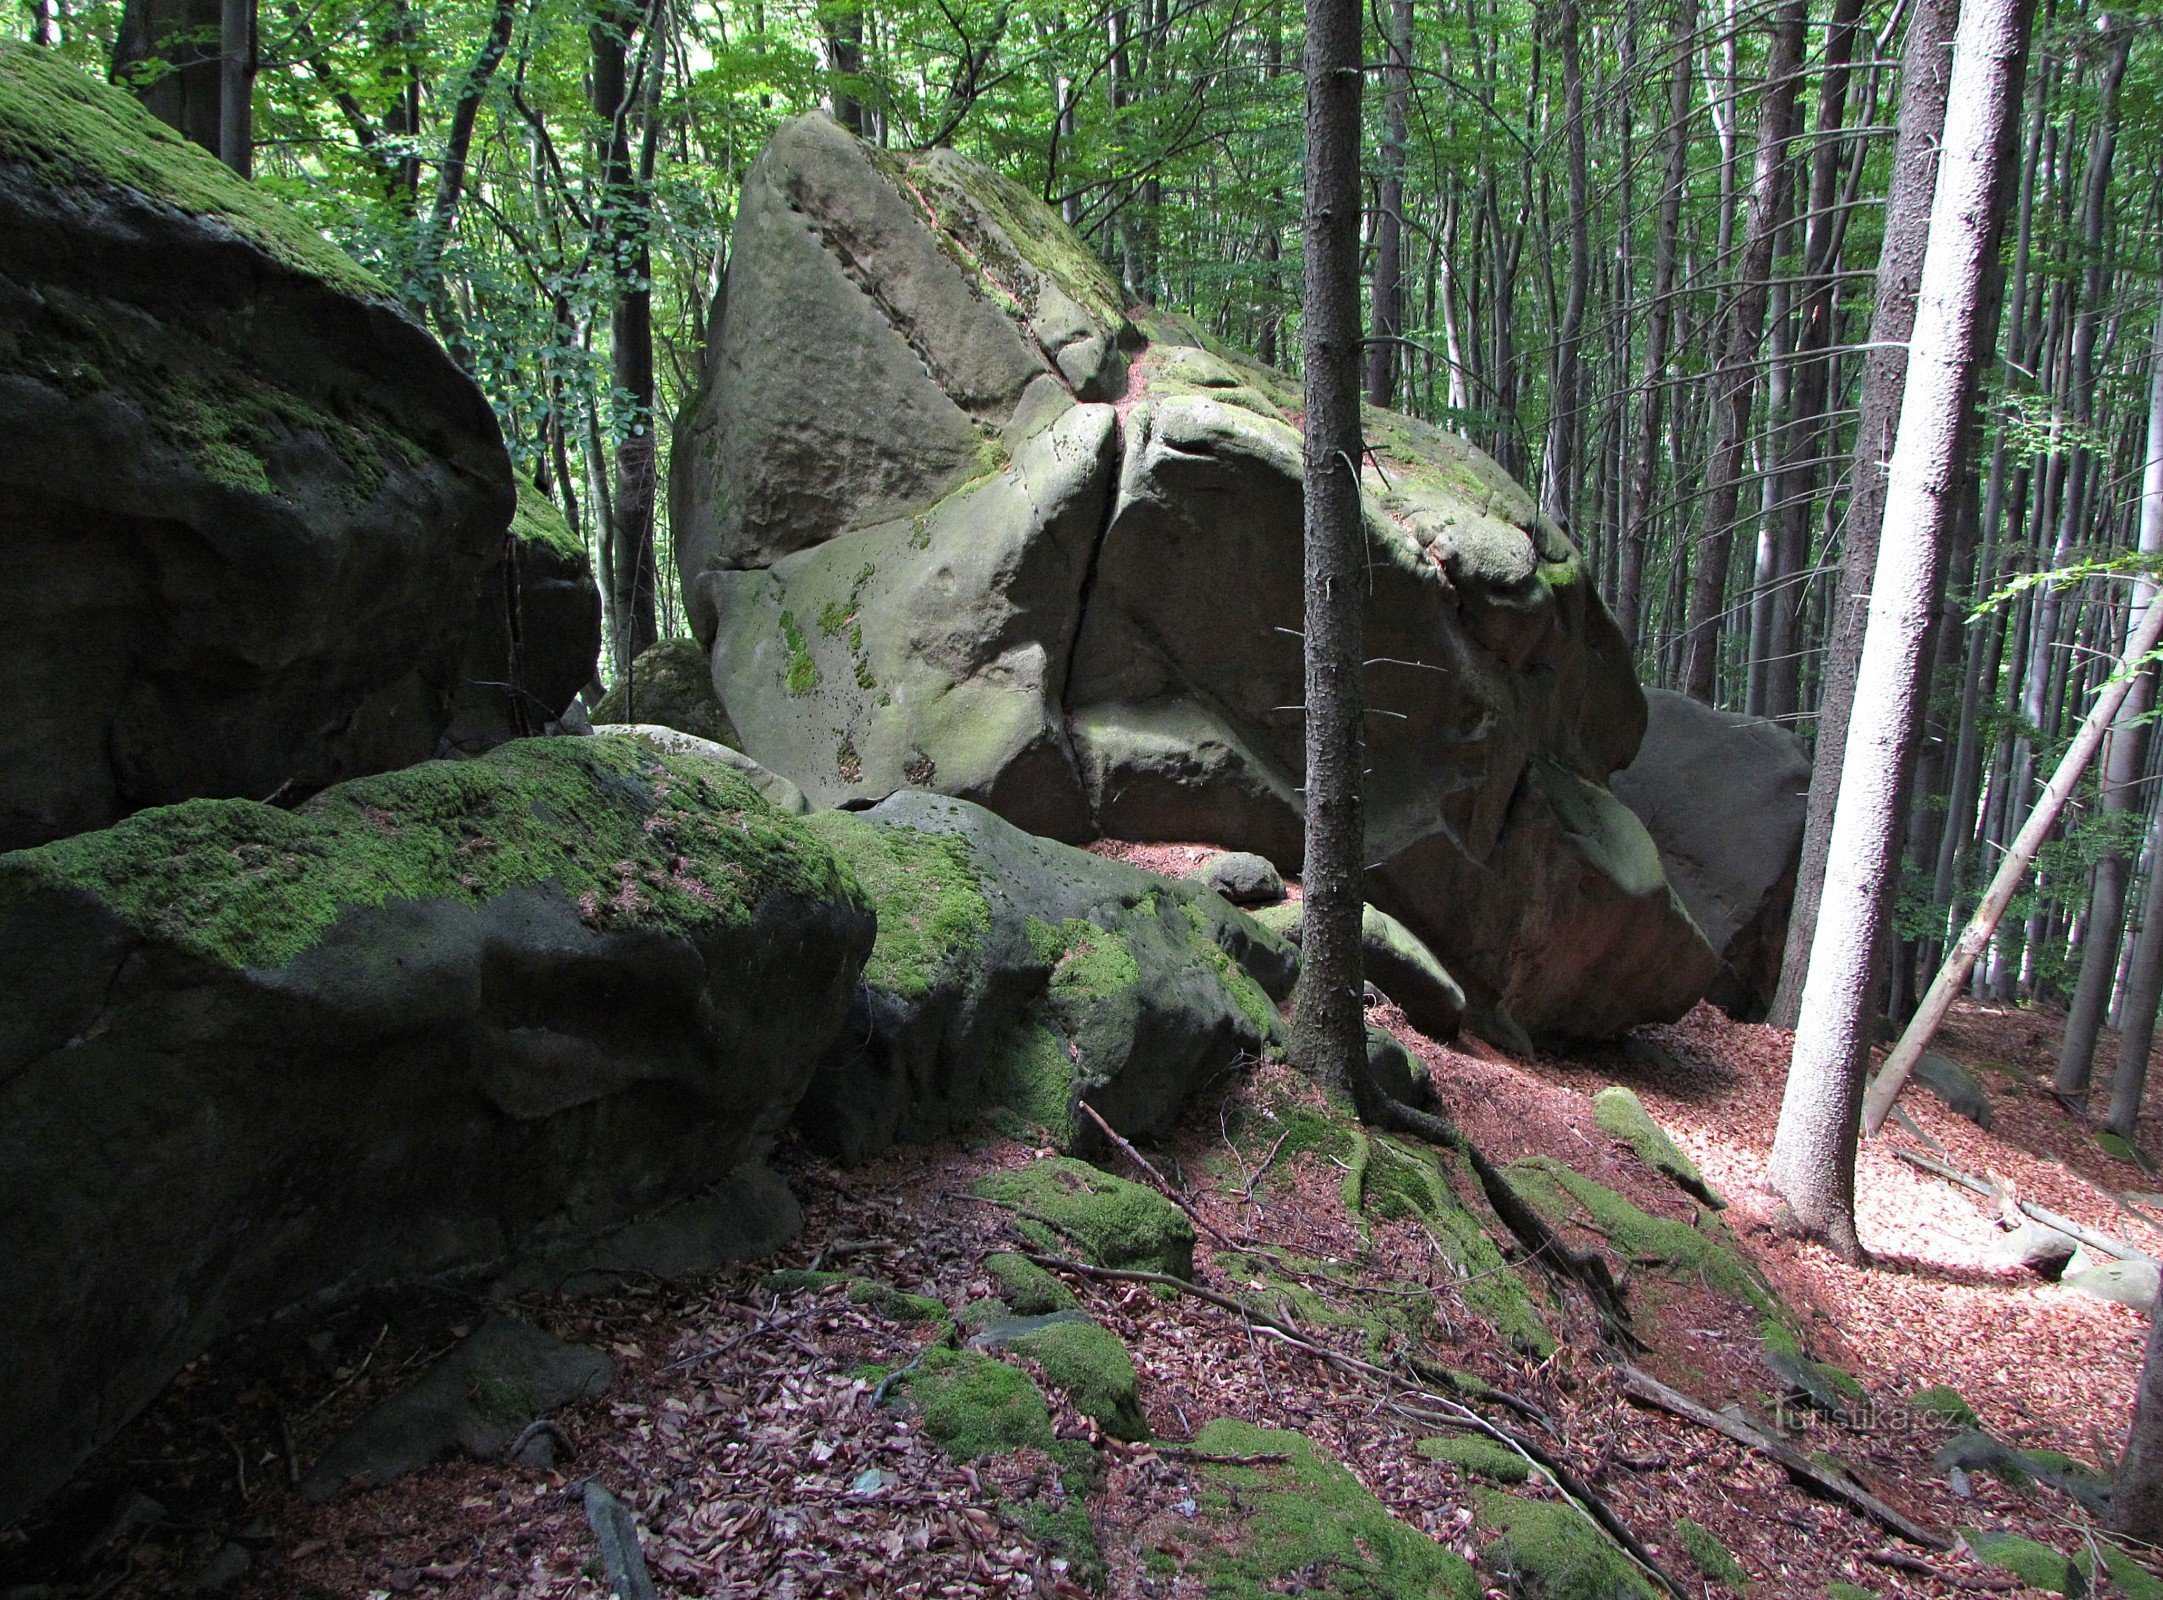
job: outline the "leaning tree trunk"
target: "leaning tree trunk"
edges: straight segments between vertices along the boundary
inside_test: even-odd
[[[1361,14],[1357,0],[1306,0],[1306,181],[1303,343],[1305,400],[1304,460],[1306,816],[1303,958],[1295,995],[1293,1058],[1302,1069],[1336,1091],[1355,1094],[1366,1073],[1360,933],[1364,877],[1362,804],[1365,539],[1358,472],[1361,457],[1359,281]]]
[[[1897,141],[1876,283],[1840,575],[1829,617],[1806,826],[1780,979],[1766,1020],[1777,1027],[1796,1027],[1828,863],[1834,804],[1842,777],[1846,734],[1861,652],[1885,498],[1885,465],[1892,448],[1930,218],[1949,79],[1949,51],[1959,10],[1958,0],[1916,0],[1904,45]]]
[[[2121,1535],[2152,1542],[2163,1532],[2163,1301],[2159,1304],[2151,1319],[2134,1420],[2111,1497],[2109,1524]]]
[[[2121,1033],[2106,1127],[2131,1142],[2135,1142],[2159,1004],[2163,1004],[2163,854],[2163,806],[2159,806],[2150,833],[2150,870],[2142,907],[2141,927],[2126,980]]]
[[[1999,234],[1999,182],[2008,165],[2006,141],[2025,63],[2031,0],[1967,0],[1955,40],[1950,99],[1897,435],[1887,477],[1884,523],[1834,819],[1830,865],[1768,1177],[1798,1227],[1852,1260],[1862,1255],[1854,1221],[1854,1165],[1873,980],[1909,772],[1916,746],[1930,621],[1937,602],[1981,352],[1978,341]]]

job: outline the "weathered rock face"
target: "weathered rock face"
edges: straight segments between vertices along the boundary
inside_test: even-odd
[[[1709,998],[1745,1021],[1762,1017],[1777,986],[1805,823],[1811,765],[1801,739],[1769,720],[1716,710],[1672,691],[1646,691],[1650,715],[1636,758],[1612,778],[1613,793],[1641,820],[1657,846],[1669,882],[1724,964]]]
[[[486,566],[477,586],[463,670],[446,739],[454,749],[475,754],[505,740],[548,731],[594,677],[602,634],[602,604],[586,549],[551,500],[521,478],[517,510],[503,539],[503,558]]]
[[[950,151],[903,157],[866,149],[823,117],[785,124],[749,177],[704,384],[679,433],[671,491],[687,606],[742,748],[826,805],[918,786],[978,801],[1036,834],[1209,840],[1296,867],[1301,851],[1301,451],[1294,386],[1161,316],[1136,325],[1112,280],[1044,206]],[[1715,960],[1672,896],[1649,839],[1604,783],[1635,752],[1646,714],[1622,641],[1567,539],[1495,465],[1461,441],[1396,414],[1369,412],[1370,698],[1368,813],[1371,900],[1407,923],[1465,984],[1475,1025],[1497,1037],[1594,1035],[1687,1008],[1712,978]]]
[[[733,748],[738,736],[716,697],[708,654],[695,640],[678,638],[660,641],[634,659],[630,673],[611,689],[592,713],[595,725],[658,725]]]
[[[681,1270],[779,1242],[794,1225],[795,1205],[761,1160],[837,1035],[874,936],[873,915],[833,853],[724,766],[604,736],[516,741],[476,760],[438,762],[338,786],[292,812],[243,801],[197,800],[0,860],[0,1206],[1,1524],[58,1481],[217,1335],[311,1298],[403,1281],[503,1272],[532,1285],[595,1269]]]
[[[1145,1140],[1168,1136],[1187,1098],[1204,1082],[1283,1036],[1275,1004],[1289,993],[1297,962],[1293,949],[1212,894],[1025,833],[979,805],[908,790],[860,812],[816,812],[805,823],[847,863],[878,909],[880,931],[850,1018],[801,1107],[797,1123],[811,1141],[848,1159],[862,1159],[900,1140],[932,1140],[1003,1105],[1044,1126],[1065,1146],[1092,1149],[1102,1138],[1077,1106],[1084,1099],[1120,1133]]]
[[[282,208],[150,117],[128,96],[52,62],[44,51],[0,45],[0,431],[21,444],[0,461],[0,554],[12,577],[0,601],[0,669],[15,707],[0,738],[0,849],[99,827],[135,809],[198,796],[269,797],[429,758],[448,724],[475,602],[501,552],[514,501],[512,470],[481,392],[376,283]]]

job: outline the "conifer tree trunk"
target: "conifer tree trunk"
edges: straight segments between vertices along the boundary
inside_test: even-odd
[[[1884,503],[1884,466],[1891,453],[1930,218],[1950,75],[1950,52],[1960,0],[1916,0],[1906,27],[1894,167],[1878,270],[1838,588],[1830,611],[1806,826],[1781,975],[1767,1019],[1773,1026],[1796,1027],[1828,863],[1834,804],[1841,780],[1848,722],[1862,646]]]
[[[1365,1075],[1363,980],[1360,946],[1364,869],[1362,804],[1365,539],[1357,468],[1361,457],[1359,284],[1361,13],[1357,0],[1306,0],[1306,169],[1303,349],[1305,369],[1304,510],[1306,810],[1302,965],[1296,988],[1292,1054],[1300,1068],[1331,1089],[1354,1094]]]
[[[1832,831],[1831,860],[1767,1182],[1801,1229],[1851,1260],[1862,1255],[1854,1220],[1854,1163],[1875,962],[1916,740],[1931,615],[1936,608],[1981,351],[1979,337],[1999,235],[2001,179],[2010,164],[2007,140],[2025,67],[2031,0],[1967,0],[1956,35],[1949,104],[1898,428],[1887,478],[1884,523]]]

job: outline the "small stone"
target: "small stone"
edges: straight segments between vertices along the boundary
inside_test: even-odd
[[[2078,1252],[2078,1242],[2060,1231],[2035,1222],[2025,1219],[2019,1228],[2000,1235],[1993,1243],[1993,1254],[1999,1260],[2024,1268],[2053,1281],[2059,1279]]]
[[[195,1576],[192,1586],[197,1593],[211,1593],[228,1589],[246,1575],[254,1562],[250,1551],[239,1543],[229,1540],[221,1546]]]
[[[2156,1305],[2159,1287],[2159,1265],[2153,1260],[2138,1258],[2115,1262],[2094,1261],[2083,1264],[2087,1256],[2082,1252],[2060,1280],[2063,1285],[2096,1298],[2128,1306],[2143,1313],[2152,1313]]]
[[[1205,864],[1197,875],[1198,881],[1233,904],[1241,906],[1273,904],[1285,900],[1286,892],[1282,877],[1271,863],[1259,855],[1247,852],[1234,852],[1216,856]]]

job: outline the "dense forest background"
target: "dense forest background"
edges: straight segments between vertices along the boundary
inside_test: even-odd
[[[875,144],[956,144],[1045,196],[1117,268],[1129,291],[1275,363],[1298,354],[1301,10],[1283,0],[902,0],[818,5],[547,0],[136,0],[131,4],[28,0],[11,26],[90,71],[119,73],[215,148],[220,28],[254,13],[253,125],[233,161],[392,283],[484,385],[518,460],[590,540],[607,603],[606,674],[680,627],[665,500],[670,422],[693,385],[743,172],[780,119],[822,103]],[[1368,13],[1364,234],[1369,397],[1465,432],[1522,477],[1585,548],[1646,680],[1815,733],[1843,565],[1869,561],[1848,517],[1906,61],[1941,70],[1954,10],[1942,0],[1623,1],[1383,0]],[[2125,634],[2149,434],[2163,249],[2163,132],[2154,26],[2139,14],[2056,2],[2037,12],[1982,416],[1948,570],[1902,890],[1895,1011],[2010,839]],[[2071,990],[2099,862],[2120,865],[2112,916],[2138,925],[2155,756],[2141,738],[2090,778],[1976,979],[2000,997]]]

